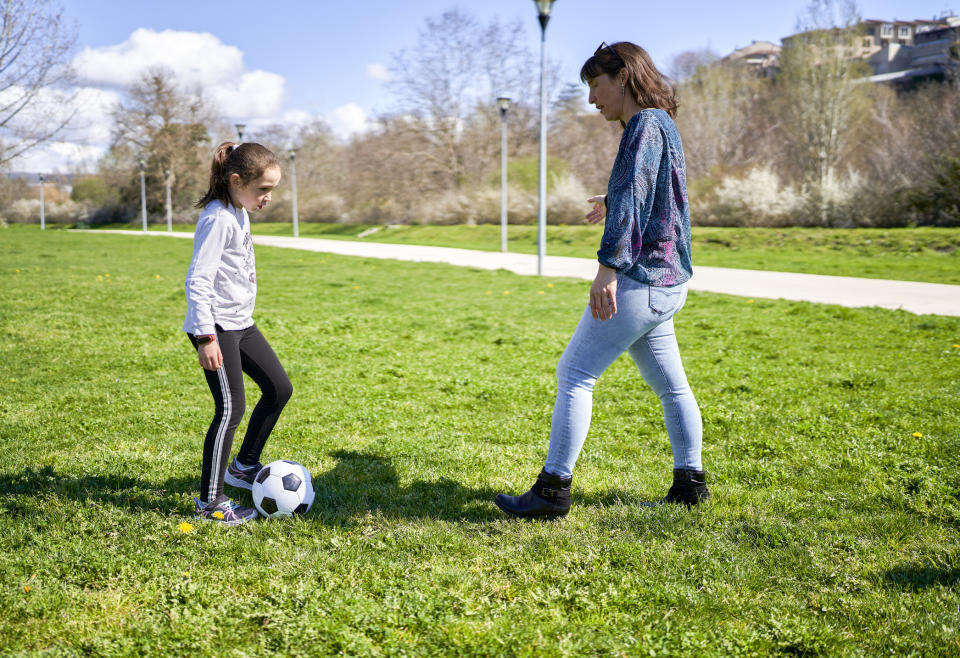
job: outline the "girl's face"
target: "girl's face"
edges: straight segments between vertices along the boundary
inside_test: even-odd
[[[603,115],[607,121],[615,121],[621,119],[624,109],[624,92],[620,83],[608,74],[604,73],[596,77],[588,79],[589,96],[588,103],[593,104]]]
[[[266,169],[259,178],[254,179],[245,185],[241,184],[239,174],[231,174],[230,185],[230,195],[234,206],[244,208],[249,212],[253,212],[262,208],[271,201],[271,195],[281,178],[281,171],[279,167],[273,166]]]

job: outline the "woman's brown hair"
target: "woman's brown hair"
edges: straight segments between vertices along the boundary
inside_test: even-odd
[[[280,167],[280,162],[273,152],[258,143],[245,143],[237,144],[229,141],[219,144],[212,161],[209,188],[205,195],[196,203],[195,207],[202,208],[212,201],[217,200],[227,206],[232,203],[229,191],[231,174],[238,174],[241,184],[245,185],[261,176],[270,167]]]
[[[602,45],[582,66],[580,74],[581,81],[586,82],[604,73],[615,79],[621,69],[626,69],[626,78],[625,85],[641,108],[653,108],[665,110],[671,117],[675,119],[678,106],[675,90],[669,80],[657,69],[649,55],[644,49],[630,42],[619,42],[609,45]]]

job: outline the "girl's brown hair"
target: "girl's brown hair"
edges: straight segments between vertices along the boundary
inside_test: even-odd
[[[585,82],[604,73],[614,79],[621,69],[626,69],[626,78],[625,85],[641,108],[653,108],[665,110],[671,117],[675,119],[678,106],[675,90],[669,80],[657,69],[649,55],[644,49],[630,42],[618,42],[607,46],[602,45],[582,66],[580,74],[581,82]]]
[[[229,191],[231,174],[238,174],[241,184],[245,185],[261,176],[270,167],[280,167],[280,162],[273,152],[258,143],[244,143],[238,144],[228,141],[220,144],[213,157],[208,191],[196,204],[196,208],[202,208],[212,201],[217,200],[227,206],[232,203]]]

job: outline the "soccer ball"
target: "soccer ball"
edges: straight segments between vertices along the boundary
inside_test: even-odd
[[[302,514],[308,511],[314,500],[314,493],[311,476],[308,470],[299,463],[287,460],[278,460],[268,464],[259,471],[252,486],[253,501],[258,511],[267,518],[276,518]]]

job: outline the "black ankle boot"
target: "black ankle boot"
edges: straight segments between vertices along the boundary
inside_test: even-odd
[[[571,499],[570,490],[572,478],[562,478],[542,470],[535,483],[529,491],[519,496],[509,496],[501,493],[495,497],[494,502],[501,510],[515,517],[528,518],[538,517],[545,518],[554,518],[561,517],[567,514],[571,505]]]
[[[704,471],[699,471],[684,469],[674,469],[674,480],[666,496],[659,502],[664,503],[681,503],[689,507],[697,504],[701,501],[710,497],[710,493],[706,485]]]

